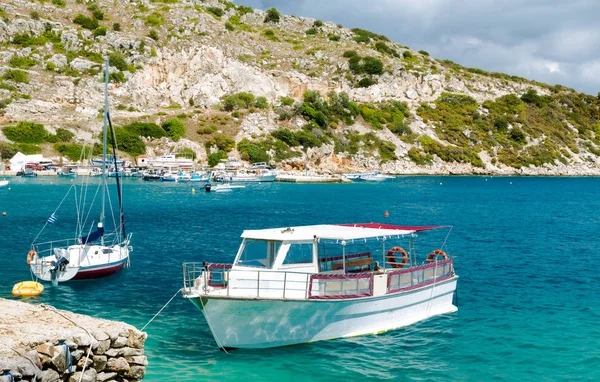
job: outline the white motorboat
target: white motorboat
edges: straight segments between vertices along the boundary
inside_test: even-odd
[[[223,180],[234,183],[241,182],[274,182],[277,175],[273,170],[265,168],[257,168],[253,169],[247,168],[249,169],[242,169],[238,170],[231,174],[223,176]]]
[[[378,182],[392,180],[396,178],[395,176],[389,175],[385,175],[378,171],[376,171],[368,174],[364,174],[360,175],[356,178],[353,180],[366,181],[374,181]]]
[[[241,244],[233,264],[183,263],[183,295],[202,311],[217,344],[223,348],[265,348],[368,334],[374,334],[412,324],[433,316],[456,311],[457,307],[453,303],[458,277],[454,272],[453,261],[439,248],[419,258],[414,249],[415,233],[441,227],[417,227],[370,223],[351,225],[320,225],[243,231]]]
[[[5,187],[11,182],[7,180],[3,180],[1,181],[0,182],[0,187]]]
[[[232,185],[228,183],[221,183],[223,184],[218,184],[215,186],[208,184],[205,185],[205,191],[210,192],[232,192],[232,191],[245,188],[245,186],[243,185]]]
[[[95,196],[87,200],[92,200],[91,206],[86,205],[86,193],[89,187],[88,178],[82,179],[80,191],[74,183],[57,208],[52,214],[36,237],[27,256],[27,262],[36,278],[55,283],[76,279],[86,279],[103,277],[116,273],[124,267],[129,264],[129,254],[132,249],[129,245],[131,236],[126,234],[122,200],[122,192],[116,156],[116,139],[108,108],[108,70],[109,64],[106,60],[105,83],[104,128],[103,133],[103,161],[101,165],[102,179],[95,193],[101,192],[101,210],[99,220],[95,227],[95,222],[88,223],[88,219],[93,211]],[[76,231],[77,238],[44,242],[37,242],[46,228],[54,224],[58,219],[59,210],[69,195],[73,190],[74,205],[77,210]],[[112,219],[106,219],[105,210],[105,205],[110,203],[110,212],[113,208],[108,191],[108,178],[109,164],[114,167],[116,182],[118,198],[118,217],[113,216]],[[113,149],[113,157],[109,160],[106,153],[108,125],[112,133]],[[108,230],[109,234],[105,234],[105,225],[107,221],[114,222],[114,226]]]

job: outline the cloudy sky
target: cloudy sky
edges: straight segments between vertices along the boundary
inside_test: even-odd
[[[433,57],[451,60],[465,66],[508,73],[552,84],[562,84],[595,96],[600,90],[600,1],[596,0],[359,0],[235,0],[236,3],[262,9],[275,7],[283,14],[311,17],[342,24],[347,27],[358,27],[388,36],[392,40],[416,50],[427,50]]]

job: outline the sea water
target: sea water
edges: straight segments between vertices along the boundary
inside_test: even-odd
[[[140,328],[182,287],[182,261],[232,262],[243,230],[327,223],[379,222],[410,225],[452,225],[446,248],[454,258],[458,282],[458,311],[386,333],[264,350],[237,350],[226,353],[218,348],[201,313],[179,295],[147,329],[146,353],[149,360],[146,381],[255,380],[267,381],[304,380],[320,381],[377,379],[400,380],[529,380],[600,379],[600,272],[596,269],[600,255],[600,178],[438,177],[400,177],[396,181],[379,184],[249,184],[245,189],[230,193],[205,193],[199,184],[152,183],[128,179],[124,182],[126,228],[133,233],[131,267],[109,278],[60,284],[57,288],[47,284],[43,295],[28,302],[52,304],[58,308],[109,319],[125,321]],[[11,298],[11,286],[16,282],[31,278],[25,259],[30,244],[72,184],[82,180],[39,177],[35,179],[11,178],[10,188],[0,188],[0,224],[0,297]],[[43,231],[47,238],[73,236],[75,227],[64,204],[56,214],[58,221]],[[417,239],[417,250],[422,256],[443,244],[448,230],[444,230],[441,235],[424,233]],[[98,217],[91,215],[88,224]]]

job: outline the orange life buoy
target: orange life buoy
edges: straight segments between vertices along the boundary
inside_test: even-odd
[[[408,255],[407,253],[403,248],[399,247],[392,247],[387,253],[387,257],[386,255],[387,262],[391,264],[392,268],[400,268],[404,267],[408,260]],[[396,253],[401,253],[402,255],[402,261],[398,262],[397,259]]]
[[[436,261],[435,259],[437,255],[440,255],[444,260],[449,258],[448,257],[447,254],[443,251],[439,249],[432,251],[428,256],[427,260],[426,260],[428,263]]]
[[[33,257],[37,255],[36,251],[32,249],[32,250],[29,251],[27,257],[27,264],[30,265],[33,259]]]

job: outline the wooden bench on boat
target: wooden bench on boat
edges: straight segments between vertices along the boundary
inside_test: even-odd
[[[370,252],[362,252],[364,253],[350,254],[346,256],[345,269],[349,271],[362,271],[369,270],[373,262]],[[344,269],[344,264],[343,260],[334,262],[332,266],[333,270],[339,270]]]

